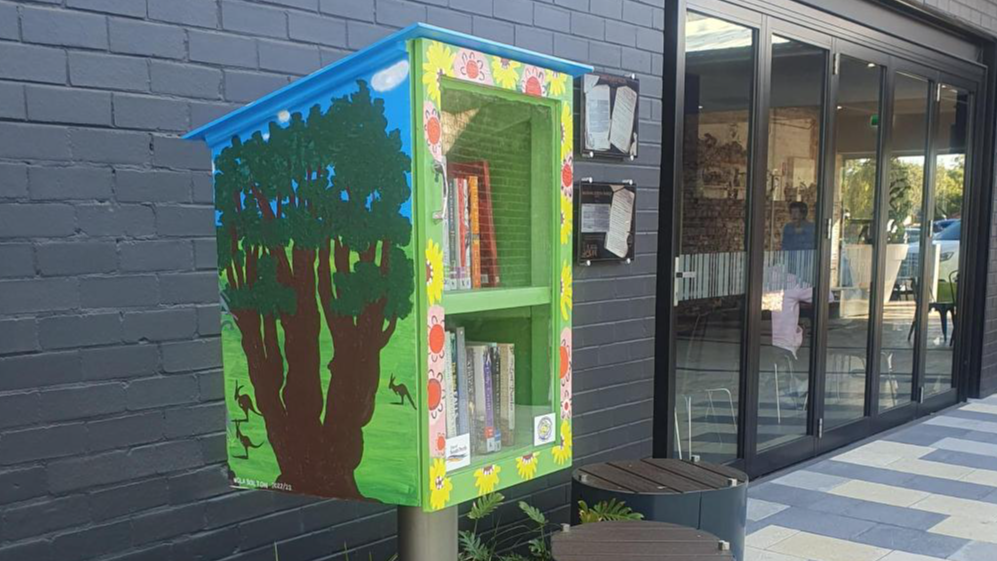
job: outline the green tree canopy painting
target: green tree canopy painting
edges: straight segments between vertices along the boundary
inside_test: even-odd
[[[295,112],[286,124],[271,123],[267,134],[257,132],[244,142],[237,137],[215,159],[215,198],[218,211],[219,269],[225,284],[223,292],[240,333],[251,382],[281,474],[277,481],[300,493],[362,499],[353,474],[363,456],[363,428],[372,419],[380,372],[380,352],[392,335],[398,320],[411,314],[414,285],[413,262],[403,249],[411,240],[411,222],[400,210],[411,194],[406,174],[411,167],[398,130],[389,131],[382,99],[373,98],[366,82],[359,80],[357,92],[334,100],[325,111],[315,104],[306,118]],[[320,365],[319,335],[324,323],[333,341],[333,359]],[[330,370],[329,387],[323,392],[320,371],[324,367]]]

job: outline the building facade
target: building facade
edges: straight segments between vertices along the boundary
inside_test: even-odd
[[[882,362],[898,365],[888,387],[901,393],[900,357],[870,361],[882,349],[883,327],[872,327],[863,359],[831,369],[818,326],[863,315],[831,311],[860,303],[881,322],[895,287],[841,293],[885,276],[888,249],[847,248],[832,261],[829,243],[786,247],[786,238],[818,238],[819,220],[836,217],[834,198],[812,184],[834,185],[834,162],[850,160],[850,174],[887,190],[886,141],[877,133],[900,105],[915,107],[915,84],[924,85],[923,111],[906,113],[924,121],[922,153],[911,142],[895,158],[935,162],[910,167],[907,186],[922,180],[917,203],[938,195],[924,184],[940,154],[964,161],[963,177],[975,178],[960,209],[992,209],[992,159],[980,155],[993,151],[993,30],[997,29],[997,2],[842,2],[839,14],[817,13],[817,3],[642,0],[148,0],[0,0],[0,560],[272,559],[275,542],[282,560],[361,558],[385,559],[395,551],[395,510],[371,503],[304,500],[271,493],[232,491],[227,482],[210,159],[207,150],[178,136],[411,23],[423,21],[639,78],[639,156],[625,164],[577,158],[575,175],[608,181],[632,178],[637,185],[636,258],[630,263],[574,267],[574,456],[577,464],[653,454],[714,454],[760,472],[820,451],[818,405],[854,403],[845,385],[835,394],[825,371],[846,370],[845,381],[882,379]],[[917,301],[942,302],[939,282],[920,281],[928,259],[900,260],[901,286],[895,308],[888,332],[911,337],[912,362],[929,348],[969,360],[937,383],[944,403],[997,391],[997,260],[989,220],[975,222],[970,262],[978,297],[947,316],[949,333],[935,343],[942,315]],[[704,249],[686,254],[752,252],[804,251],[769,261],[833,294],[825,305],[816,297],[786,332],[797,352],[767,362],[778,365],[779,391],[761,383],[762,327],[774,315],[746,302],[763,302],[765,270],[744,268],[739,287],[722,298],[744,297],[743,307],[708,317],[710,306],[687,287],[675,307],[676,243],[686,234]],[[684,77],[695,64],[702,77],[721,63],[742,68],[726,74],[725,97],[694,104],[705,142],[730,146],[684,180],[682,154],[690,88]],[[715,342],[731,317],[738,318],[733,374],[682,394],[679,373],[695,357],[687,341]],[[869,109],[868,88],[856,88],[853,98],[840,97],[847,74],[863,66],[880,73],[880,95],[852,139],[861,149],[833,153],[829,125],[838,105]],[[571,481],[565,473],[527,483],[511,493],[567,521]],[[871,227],[888,230],[889,211],[866,191],[865,217],[848,207],[853,244],[878,248]],[[953,202],[938,220],[901,219],[908,253],[931,258],[934,244],[912,245],[909,231],[956,218]],[[735,111],[755,115],[774,106],[786,139],[772,142]],[[723,204],[741,229],[677,230],[687,217],[719,225]],[[786,454],[760,455],[749,433],[777,435]],[[779,194],[749,202],[748,186],[770,184],[774,175],[787,178]],[[816,93],[776,87],[775,80],[816,83],[792,77],[817,69]],[[756,431],[760,418],[738,404],[768,399],[770,433]],[[903,104],[882,93],[899,75],[914,79]],[[924,371],[912,367],[905,387],[911,399]],[[932,84],[952,86],[946,95],[930,106]],[[946,118],[947,149],[932,143]],[[885,263],[864,272],[850,263],[861,259]],[[749,213],[766,223],[769,228],[744,229]],[[927,42],[909,48],[908,24]],[[684,215],[679,183],[693,186]],[[803,340],[814,342],[809,361],[802,360]],[[762,96],[755,92],[763,77],[774,85]],[[719,50],[730,54],[719,63],[708,56]],[[819,248],[827,257],[804,257]]]

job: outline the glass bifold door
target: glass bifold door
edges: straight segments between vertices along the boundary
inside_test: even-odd
[[[967,188],[972,84],[885,54],[785,26],[768,17],[759,26],[690,11],[685,18],[684,99],[680,178],[675,196],[675,289],[672,323],[675,406],[672,455],[720,462],[743,461],[750,473],[764,473],[956,401],[954,353],[958,346],[959,272],[964,194]]]

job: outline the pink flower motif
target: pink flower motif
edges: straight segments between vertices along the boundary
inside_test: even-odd
[[[562,418],[571,418],[572,386],[572,332],[570,327],[565,327],[562,331],[560,337],[560,382],[561,414]]]
[[[457,53],[453,65],[454,76],[460,79],[486,85],[493,85],[493,79],[485,55],[476,51],[465,49],[460,49]]]
[[[444,457],[445,437],[446,430],[445,405],[447,397],[443,391],[443,371],[445,367],[445,312],[443,306],[435,305],[428,308],[427,319],[429,335],[428,348],[428,362],[427,399],[430,434],[437,436],[430,439],[430,457]]]
[[[546,97],[548,85],[547,83],[544,69],[531,65],[526,65],[522,74],[520,85],[520,89],[523,93],[540,97]]]
[[[571,201],[573,197],[573,156],[569,154],[562,162],[560,172],[562,194]]]
[[[441,162],[443,158],[442,149],[442,125],[440,113],[432,102],[425,100],[423,109],[424,135],[426,141],[434,160]]]

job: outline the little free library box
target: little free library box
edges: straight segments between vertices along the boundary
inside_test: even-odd
[[[590,71],[590,67],[418,23],[186,135],[206,141],[212,152],[230,471],[236,486],[439,509],[571,466],[573,78]]]

